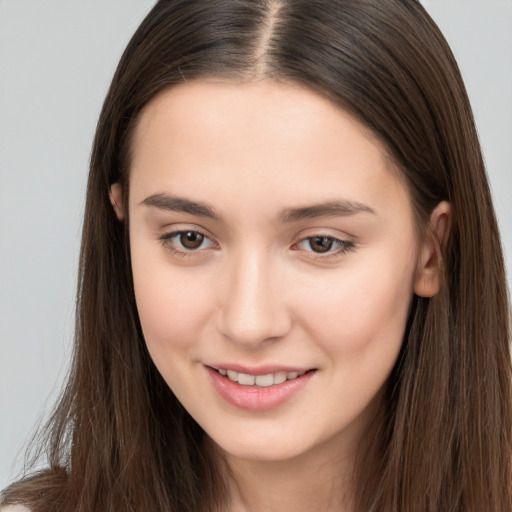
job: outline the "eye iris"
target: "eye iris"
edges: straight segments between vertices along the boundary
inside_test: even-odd
[[[319,236],[317,237],[312,237],[309,242],[311,248],[314,252],[323,253],[331,250],[334,242],[335,241],[331,238],[323,236]]]
[[[180,235],[180,244],[187,249],[195,249],[199,248],[202,244],[204,240],[204,236],[200,233],[192,231],[188,231],[190,232],[185,232]]]

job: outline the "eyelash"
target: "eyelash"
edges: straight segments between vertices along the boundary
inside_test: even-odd
[[[330,243],[338,245],[338,248],[334,250],[331,248],[324,252],[312,251],[314,250],[308,251],[314,254],[317,259],[324,259],[339,256],[344,254],[355,249],[355,245],[352,241],[342,240],[331,235],[317,234],[303,238],[296,243],[295,243],[293,247],[299,247],[301,244],[309,242],[309,246],[311,249],[311,244],[313,240],[317,239],[321,239],[328,240]]]
[[[173,241],[174,238],[180,237],[184,235],[191,234],[198,235],[203,237],[203,241],[206,240],[210,241],[211,245],[214,245],[211,239],[204,233],[198,230],[180,230],[164,234],[160,237],[160,241],[163,246],[174,254],[183,257],[187,257],[194,256],[194,253],[211,248],[209,247],[201,249],[201,245],[197,248],[193,249],[188,249],[185,247],[179,247],[178,242]]]
[[[160,241],[164,248],[165,248],[174,254],[184,258],[195,256],[195,253],[210,249],[215,243],[204,233],[198,230],[180,230],[164,234],[160,237]],[[311,236],[305,237],[293,244],[292,249],[296,250],[300,250],[299,246],[308,242],[311,250],[311,242],[316,239],[323,239],[332,244],[338,245],[338,248],[333,251],[331,247],[323,253],[312,250],[306,251],[312,253],[316,259],[325,259],[342,255],[355,249],[355,245],[353,242],[339,239],[330,235],[317,234]],[[203,237],[203,241],[208,240],[211,245],[205,248],[201,248],[202,242],[200,246],[194,249],[188,249],[185,247],[179,247],[180,242],[172,241],[176,238],[189,234],[193,234],[197,236]]]

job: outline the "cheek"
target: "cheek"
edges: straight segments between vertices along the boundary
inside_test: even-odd
[[[142,328],[148,349],[158,367],[160,360],[164,358],[172,363],[172,354],[188,349],[192,344],[196,343],[210,316],[211,308],[210,287],[205,286],[204,276],[195,275],[190,269],[172,266],[161,257],[152,258],[146,254],[138,254],[136,248],[132,248],[132,264],[136,302]]]
[[[341,357],[350,365],[350,357],[374,359],[373,353],[387,359],[396,357],[402,341],[413,289],[413,258],[395,258],[391,254],[389,258],[379,257],[377,261],[358,262],[357,268],[343,269],[338,279],[330,279],[319,292],[306,297],[301,307],[307,314],[304,319],[304,324],[328,353]]]
[[[366,418],[364,414],[387,380],[397,359],[402,344],[412,293],[413,267],[405,262],[400,273],[394,264],[376,269],[372,266],[363,266],[359,272],[355,269],[324,286],[322,300],[309,300],[302,305],[302,310],[307,311],[303,324],[307,326],[309,339],[313,339],[326,357],[324,367],[337,402],[341,405],[337,413],[337,424],[344,424],[351,418]],[[316,401],[317,415],[332,409],[333,396],[327,394]]]

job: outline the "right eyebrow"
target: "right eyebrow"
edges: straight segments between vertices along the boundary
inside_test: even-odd
[[[206,203],[193,201],[182,197],[160,193],[158,194],[154,194],[144,199],[140,204],[169,211],[182,212],[193,215],[205,217],[218,221],[222,218],[215,210],[215,209]]]

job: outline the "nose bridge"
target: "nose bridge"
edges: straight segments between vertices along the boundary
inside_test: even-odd
[[[221,330],[231,341],[248,346],[255,346],[264,341],[284,336],[291,326],[291,319],[282,294],[277,293],[282,284],[277,262],[270,251],[247,247],[238,251],[229,264],[228,281],[222,306],[221,317]]]

